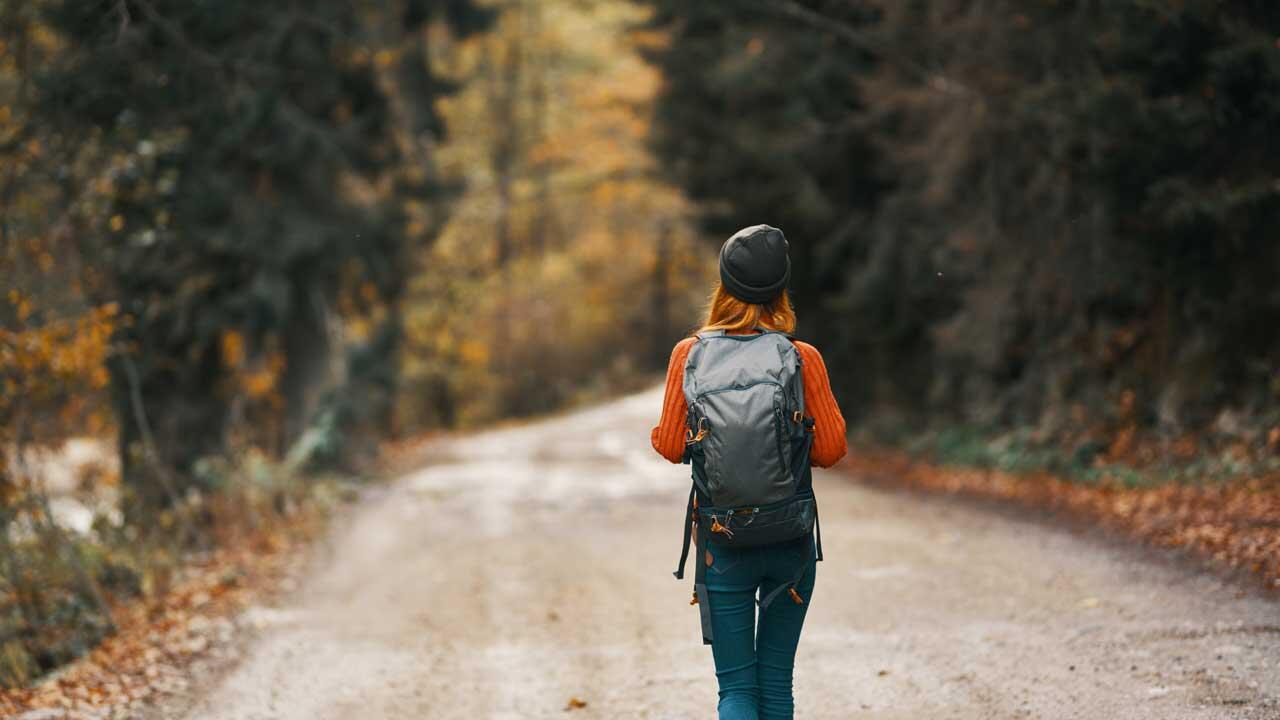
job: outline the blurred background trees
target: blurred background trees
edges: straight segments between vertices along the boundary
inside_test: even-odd
[[[0,2],[0,263],[8,282],[0,307],[0,523],[0,683],[22,683],[84,651],[112,627],[110,606],[129,597],[162,595],[188,552],[267,533],[302,505],[328,503],[324,471],[360,472],[385,438],[442,427],[464,427],[615,394],[647,383],[705,295],[710,267],[681,193],[662,178],[647,148],[648,114],[661,77],[640,56],[629,35],[646,11],[629,3],[397,0],[393,2],[209,3],[143,0],[94,2]],[[87,462],[64,468],[72,446]]]
[[[654,54],[669,79],[658,102],[655,148],[691,196],[709,205],[702,218],[719,235],[750,220],[776,223],[787,230],[802,257],[796,291],[804,334],[817,339],[829,353],[850,414],[891,434],[919,424],[1024,428],[1087,452],[1126,453],[1110,436],[1120,426],[1156,429],[1162,450],[1207,428],[1246,442],[1248,453],[1270,452],[1264,430],[1277,424],[1277,298],[1271,278],[1280,258],[1274,230],[1280,205],[1276,127],[1280,70],[1280,10],[1268,3],[1022,2],[736,2],[696,4],[658,1],[654,21],[672,40]]]
[[[0,679],[18,683],[73,656],[110,628],[112,599],[165,586],[157,569],[305,502],[310,473],[360,470],[382,439],[551,411],[654,382],[674,341],[695,326],[715,272],[715,247],[737,228],[762,221],[781,226],[791,238],[800,335],[822,347],[843,405],[858,431],[879,440],[1027,446],[1080,467],[1125,462],[1232,476],[1280,467],[1276,222],[1280,221],[1280,9],[1270,2],[751,0],[413,0],[334,2],[0,0],[0,354]],[[78,438],[109,443],[91,476],[47,484],[48,455]],[[84,513],[58,503],[82,489]]]
[[[117,3],[109,10],[76,2],[46,4],[41,14],[66,47],[41,71],[35,111],[54,155],[79,171],[77,194],[67,198],[69,231],[96,268],[89,296],[118,302],[131,321],[115,337],[120,349],[110,362],[124,478],[143,507],[176,501],[198,460],[224,450],[233,415],[258,415],[255,431],[277,453],[296,442],[318,408],[320,394],[347,380],[337,366],[341,311],[384,315],[369,341],[387,345],[382,356],[394,362],[401,296],[415,233],[408,216],[430,210],[403,206],[410,194],[422,204],[438,194],[414,149],[441,128],[430,108],[449,86],[432,82],[420,41],[405,41],[436,16],[470,31],[478,21],[455,3],[447,17],[430,3],[408,2],[389,10],[380,4],[322,3],[284,6],[245,2],[206,6],[143,0]],[[393,386],[375,388],[366,414],[386,414]],[[268,382],[250,380],[244,393],[235,388],[240,370],[272,375]],[[397,105],[395,95],[406,81],[418,92]]]
[[[425,249],[409,291],[402,418],[408,427],[465,426],[540,412],[641,387],[664,367],[671,345],[688,331],[708,292],[714,258],[692,225],[689,205],[666,179],[646,146],[652,98],[662,81],[656,69],[643,62],[630,34],[646,13],[630,3],[585,3],[568,0],[513,2],[485,38],[449,53],[442,63],[455,77],[468,78],[463,90],[440,104],[448,125],[459,130],[440,151],[440,171],[465,187],[437,241]]]
[[[136,534],[172,525],[183,543],[209,541],[202,528],[210,511],[201,498],[227,481],[224,458],[252,449],[273,458],[300,448],[298,464],[345,464],[364,436],[390,428],[398,374],[403,296],[414,253],[442,220],[448,188],[433,174],[434,150],[444,131],[434,103],[456,86],[437,77],[427,55],[429,32],[464,37],[488,26],[494,12],[465,1],[374,3],[197,3],[139,0],[89,4],[51,1],[0,5],[3,22],[3,214],[4,270],[12,282],[3,311],[4,438],[5,537],[32,546],[30,564],[15,550],[5,571],[14,625],[0,625],[4,677],[12,680],[55,664],[95,637],[93,632],[69,631],[77,596],[98,595],[92,576],[68,596],[58,579],[37,576],[41,541],[29,531],[49,524],[48,507],[22,498],[43,498],[42,479],[26,458],[72,435],[116,429],[124,527],[104,516],[103,538],[120,529]],[[92,422],[81,413],[102,405],[112,410],[105,422]],[[59,650],[49,637],[62,634],[79,644]],[[97,581],[114,571],[100,563]]]

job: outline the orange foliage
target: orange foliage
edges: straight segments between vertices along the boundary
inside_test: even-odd
[[[89,310],[78,316],[14,330],[0,327],[0,372],[4,392],[0,394],[0,440],[10,441],[17,422],[21,421],[31,439],[43,442],[56,442],[63,437],[63,432],[92,421],[85,417],[89,396],[105,389],[110,379],[105,364],[111,349],[111,338],[120,319],[118,307],[112,302]],[[9,302],[14,306],[19,319],[30,317],[31,300],[15,290],[9,293]],[[54,421],[62,430],[49,425],[45,431],[43,421]]]

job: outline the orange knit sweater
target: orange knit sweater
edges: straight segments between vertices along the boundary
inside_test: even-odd
[[[828,375],[822,358],[816,347],[800,341],[793,341],[801,357],[805,409],[815,419],[814,436],[810,458],[811,464],[821,467],[831,467],[847,453],[846,423],[832,394]],[[687,403],[683,393],[683,372],[689,351],[695,339],[691,337],[680,341],[672,351],[667,372],[662,414],[659,423],[651,430],[651,443],[655,450],[672,463],[680,463],[684,452]]]

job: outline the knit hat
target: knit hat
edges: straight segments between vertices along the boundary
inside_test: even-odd
[[[745,228],[737,232],[723,244],[719,258],[719,267],[722,286],[730,295],[744,302],[760,304],[770,301],[785,289],[790,277],[791,268],[788,252],[788,243],[781,230],[764,224]]]

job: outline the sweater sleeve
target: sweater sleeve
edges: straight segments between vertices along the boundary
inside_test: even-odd
[[[828,374],[822,356],[815,347],[807,343],[796,341],[796,345],[801,357],[806,412],[815,419],[814,439],[811,451],[811,464],[821,467],[831,467],[847,454],[846,424],[831,389]]]
[[[657,452],[672,463],[680,463],[684,455],[685,425],[688,408],[683,392],[683,375],[685,363],[694,338],[686,338],[678,343],[673,349],[668,365],[661,416],[658,425],[651,430],[651,444]]]

